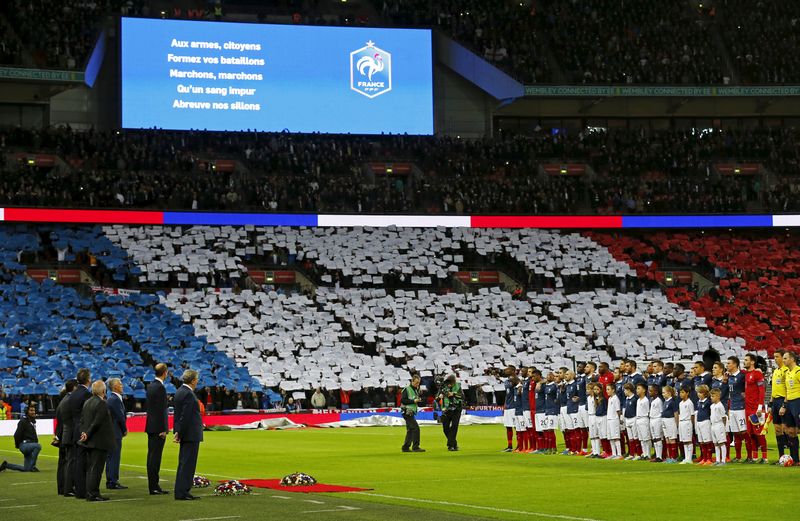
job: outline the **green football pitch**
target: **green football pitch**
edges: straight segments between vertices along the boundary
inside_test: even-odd
[[[45,521],[56,519],[113,519],[142,521],[304,519],[451,521],[469,519],[510,519],[596,521],[642,519],[650,521],[684,519],[767,519],[772,512],[781,519],[795,511],[800,469],[738,464],[719,468],[618,461],[587,460],[577,457],[501,453],[506,437],[501,426],[471,426],[460,429],[461,452],[448,453],[439,427],[422,427],[424,454],[400,453],[403,428],[311,429],[288,431],[253,431],[207,432],[201,447],[197,473],[212,479],[278,478],[293,472],[307,472],[323,483],[369,488],[370,492],[310,495],[253,488],[254,495],[241,497],[212,497],[210,489],[196,489],[202,501],[176,502],[169,496],[148,496],[145,474],[146,436],[132,433],[124,440],[121,482],[131,488],[123,491],[104,491],[113,501],[96,504],[55,495],[56,450],[47,444],[39,459],[40,473],[1,472],[0,476],[0,520]],[[171,489],[177,462],[177,446],[169,442],[165,449],[162,471],[163,488]],[[14,450],[12,438],[0,438],[0,458],[21,464],[21,455]]]

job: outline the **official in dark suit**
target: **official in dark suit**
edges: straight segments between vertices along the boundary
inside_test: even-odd
[[[198,382],[198,372],[188,368],[182,376],[183,385],[177,390],[174,399],[174,412],[173,419],[174,441],[180,445],[178,466],[176,476],[174,496],[176,500],[192,500],[200,498],[191,494],[192,485],[198,457],[200,443],[203,439],[203,425],[198,400],[194,392]]]
[[[160,363],[155,366],[155,379],[146,388],[146,424],[145,431],[148,437],[147,470],[149,490],[151,495],[167,494],[170,492],[161,489],[159,482],[159,477],[162,455],[166,437],[169,431],[168,418],[168,406],[167,395],[164,383],[169,375],[166,364]]]
[[[108,453],[106,464],[106,489],[126,489],[129,487],[124,486],[119,483],[119,475],[121,456],[122,440],[127,434],[126,417],[126,413],[122,397],[123,386],[119,378],[112,378],[107,381],[107,389],[112,392],[107,396],[107,405],[111,416],[114,435],[115,445],[114,449]]]
[[[82,411],[81,420],[82,431],[79,440],[79,445],[84,447],[87,451],[88,468],[86,478],[86,501],[107,501],[109,498],[100,495],[100,484],[108,453],[115,448],[114,434],[111,417],[105,398],[106,384],[99,380],[92,384],[92,397],[86,401]]]
[[[85,447],[77,443],[81,433],[81,417],[84,404],[91,396],[88,386],[90,382],[90,370],[83,368],[77,372],[76,380],[78,384],[69,399],[68,413],[72,423],[72,440],[74,445],[68,466],[66,482],[69,486],[65,486],[65,495],[73,495],[68,491],[73,490],[75,498],[86,499],[87,451]],[[71,477],[72,483],[67,482]]]
[[[63,495],[67,492],[72,492],[72,481],[70,478],[70,489],[66,489],[67,481],[66,481],[69,456],[74,444],[72,437],[72,424],[71,417],[67,419],[69,399],[77,384],[77,380],[71,379],[65,382],[65,393],[58,405],[56,409],[56,419],[57,425],[52,444],[58,447],[57,486],[58,494]]]

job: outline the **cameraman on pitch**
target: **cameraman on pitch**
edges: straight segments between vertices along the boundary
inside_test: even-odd
[[[453,373],[445,379],[444,384],[437,398],[441,401],[443,430],[447,440],[448,451],[458,451],[457,434],[463,406],[464,395],[460,384]]]
[[[420,377],[417,373],[412,376],[411,384],[404,389],[401,398],[401,409],[403,418],[406,424],[406,434],[405,441],[402,447],[402,452],[425,452],[425,450],[420,448],[420,431],[419,426],[415,417],[418,410],[418,404],[422,402],[419,395]]]

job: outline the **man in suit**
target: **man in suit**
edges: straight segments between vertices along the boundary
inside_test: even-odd
[[[106,464],[106,488],[111,490],[116,489],[120,490],[129,488],[119,483],[119,475],[121,456],[122,440],[127,434],[126,417],[126,413],[122,397],[123,386],[119,378],[110,378],[107,383],[107,387],[111,392],[107,399],[107,404],[112,420],[112,425],[114,433],[115,447],[108,454]]]
[[[200,498],[191,494],[192,485],[197,462],[200,442],[203,442],[203,425],[198,400],[194,393],[199,378],[197,371],[187,369],[181,377],[183,384],[177,391],[174,398],[174,412],[173,421],[174,441],[180,445],[178,466],[176,476],[174,496],[176,500],[194,500]]]
[[[100,380],[92,384],[92,396],[84,405],[81,417],[81,432],[78,444],[86,448],[88,467],[86,478],[86,501],[106,501],[110,499],[100,495],[100,484],[108,453],[115,448],[115,442],[111,416],[105,399],[106,391],[106,384]]]
[[[163,450],[167,434],[169,430],[168,421],[168,406],[167,395],[164,383],[169,375],[166,364],[160,363],[155,366],[155,379],[146,388],[146,426],[145,431],[148,437],[147,469],[149,489],[151,495],[167,494],[170,492],[161,489],[159,482],[159,475]]]
[[[76,379],[78,384],[69,399],[67,415],[71,418],[72,426],[72,438],[74,445],[71,458],[68,464],[68,473],[67,484],[72,486],[65,486],[65,496],[73,495],[68,491],[73,490],[75,498],[86,499],[87,449],[78,443],[82,431],[81,420],[83,407],[86,401],[92,396],[88,388],[91,376],[89,369],[82,368],[77,371]],[[73,483],[68,482],[70,476]]]
[[[69,401],[70,396],[77,384],[76,379],[70,379],[65,382],[65,393],[58,405],[56,409],[56,419],[57,423],[56,430],[52,444],[58,447],[57,486],[58,494],[63,495],[68,492],[72,494],[72,480],[70,479],[70,488],[66,489],[67,481],[67,475],[69,458],[74,445],[72,437],[72,421],[71,417],[67,418]]]

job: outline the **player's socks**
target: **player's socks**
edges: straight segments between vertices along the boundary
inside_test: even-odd
[[[779,453],[779,457],[784,455],[785,454],[786,442],[786,437],[785,433],[780,435],[776,435],[776,439],[778,451]]]
[[[587,451],[589,447],[588,442],[589,444],[589,432],[588,428],[582,428],[581,431],[581,437],[582,447],[583,451]]]
[[[538,439],[537,432],[534,430],[529,430],[528,433],[529,438],[528,440],[529,450],[537,450],[538,448],[537,437]]]
[[[622,449],[621,441],[619,440],[612,440],[611,445],[612,443],[612,456],[615,457],[621,457],[622,451],[621,453]]]
[[[516,436],[517,446],[515,450],[519,452],[520,451],[524,450],[524,442],[523,440],[524,432],[516,431]]]
[[[642,447],[642,456],[644,456],[648,458],[649,459],[651,455],[651,442],[648,440],[643,440],[645,441],[641,441]]]
[[[728,448],[728,444],[722,444],[721,446],[720,444],[721,458],[719,461],[722,463],[725,463],[727,459]]]
[[[694,453],[694,448],[693,443],[685,443],[683,444],[685,459],[684,457],[684,461],[692,461],[692,457]]]
[[[664,458],[663,447],[663,442],[660,440],[656,440],[658,441],[654,441],[654,448],[655,452],[654,457],[660,459],[666,459]]]
[[[762,434],[761,434],[757,436],[758,445],[761,453],[761,457],[766,460],[768,456],[767,449],[767,443],[766,436]]]
[[[798,454],[798,436],[791,437],[787,436],[787,445],[789,448],[792,459],[796,462],[800,461],[800,457]]]
[[[601,442],[602,450],[607,454],[611,453],[611,448],[610,441],[607,439],[602,439]]]
[[[758,454],[753,450],[755,450],[753,436],[748,433],[745,433],[744,436],[745,447],[748,459],[754,459],[754,456]]]
[[[742,439],[742,433],[740,432],[736,432],[733,436],[734,440],[736,459],[739,460],[741,459]]]
[[[507,445],[510,449],[511,448],[513,444],[513,428],[509,427],[506,427],[507,441]]]

